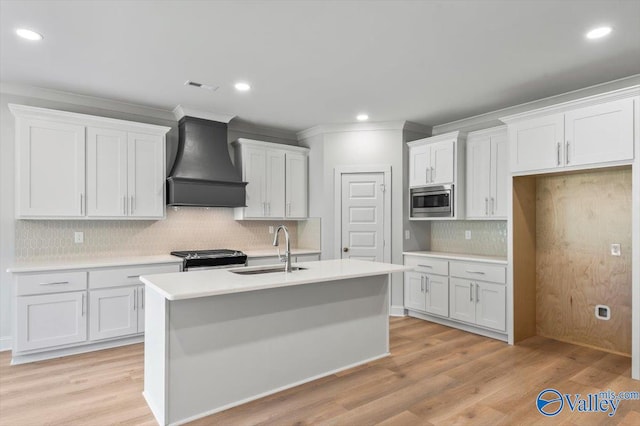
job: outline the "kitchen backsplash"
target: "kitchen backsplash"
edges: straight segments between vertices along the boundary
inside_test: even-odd
[[[114,220],[16,220],[16,262],[46,260],[62,260],[95,257],[113,257],[166,254],[174,250],[226,248],[246,250],[272,247],[273,234],[269,234],[268,226],[273,225],[286,224],[291,234],[292,247],[319,248],[319,224],[310,224],[304,235],[304,243],[309,244],[318,244],[318,246],[298,246],[298,224],[294,221],[236,221],[233,217],[233,210],[226,208],[205,208],[183,207],[178,209],[168,208],[166,220],[154,221]],[[74,231],[84,232],[84,243],[78,244],[74,243]],[[317,228],[317,236],[312,235]]]
[[[433,221],[431,225],[431,245],[430,250],[443,252],[473,254],[495,256],[507,256],[507,221]],[[471,240],[465,240],[465,231],[471,231]]]

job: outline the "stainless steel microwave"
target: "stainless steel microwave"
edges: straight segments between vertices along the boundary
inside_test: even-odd
[[[444,185],[442,186],[434,186],[415,188],[410,189],[410,218],[450,217],[454,216],[454,185]]]

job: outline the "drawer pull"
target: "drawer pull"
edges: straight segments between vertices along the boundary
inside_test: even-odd
[[[474,271],[466,270],[465,272],[472,274],[486,275],[485,274],[485,272],[481,271]]]
[[[430,265],[428,265],[418,264],[417,266],[421,267],[428,268],[432,269],[434,267]]]
[[[69,281],[62,281],[58,282],[53,282],[45,283],[41,283],[39,284],[43,286],[56,285],[60,285],[69,284]]]
[[[141,276],[139,275],[131,275],[127,276],[127,278],[138,278]]]

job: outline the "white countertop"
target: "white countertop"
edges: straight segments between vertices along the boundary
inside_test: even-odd
[[[67,259],[63,260],[36,261],[19,263],[14,266],[7,269],[7,272],[18,273],[39,272],[46,271],[63,270],[121,266],[136,265],[163,264],[171,263],[182,264],[182,259],[171,255],[156,255],[154,256],[139,256],[121,257],[87,258],[72,260]]]
[[[276,246],[271,248],[257,249],[252,249],[242,250],[249,258],[268,257],[275,257],[278,255]],[[291,248],[291,255],[320,254],[321,250],[317,249],[299,248]],[[285,250],[283,246],[281,246],[280,252],[282,256]]]
[[[409,251],[407,252],[403,252],[403,255],[430,257],[452,260],[471,261],[481,261],[487,263],[493,263],[506,265],[508,261],[506,257],[496,256],[475,255],[471,254],[452,253],[429,251]]]
[[[290,273],[280,272],[252,275],[242,275],[233,273],[231,269],[219,269],[207,270],[184,273],[173,273],[142,276],[139,279],[168,300],[179,300],[236,293],[338,280],[387,274],[395,272],[401,272],[412,269],[406,266],[356,260],[343,260],[339,259],[313,262],[302,262],[294,264],[308,269]],[[240,268],[243,270],[262,269],[266,266]]]

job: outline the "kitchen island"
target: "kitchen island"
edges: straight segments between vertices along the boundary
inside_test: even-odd
[[[388,321],[390,273],[407,271],[405,266],[353,260],[329,260],[295,264],[305,269],[290,273],[280,272],[253,274],[245,273],[265,267],[211,270],[144,276],[139,279],[146,284],[144,396],[159,424],[180,424],[349,368],[389,355],[389,338]]]

